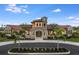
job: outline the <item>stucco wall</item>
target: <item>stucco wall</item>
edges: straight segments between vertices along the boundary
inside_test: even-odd
[[[42,36],[40,38],[46,39],[48,35],[47,29],[45,28],[38,27],[36,28],[32,28],[29,32],[29,36],[26,32],[26,38],[30,38],[35,39],[36,37],[36,31],[41,31],[42,32]]]

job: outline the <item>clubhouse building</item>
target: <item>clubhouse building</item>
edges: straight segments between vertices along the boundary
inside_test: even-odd
[[[52,24],[48,24],[47,21],[48,18],[44,16],[45,17],[41,17],[40,19],[33,20],[29,26],[28,24],[26,25],[27,29],[25,32],[26,32],[25,35],[26,38],[29,39],[33,39],[37,40],[40,39],[38,40],[48,39],[48,37],[52,37],[53,31],[52,33],[53,25]],[[12,28],[17,31],[19,31],[21,29],[19,25],[7,25],[5,29],[6,31],[10,31],[11,29]],[[64,28],[66,31],[66,32],[62,33],[65,34],[68,32],[67,31],[71,31],[72,33],[72,27],[69,25],[60,25],[60,27]]]

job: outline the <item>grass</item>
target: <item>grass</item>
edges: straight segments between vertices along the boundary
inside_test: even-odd
[[[4,37],[0,37],[0,42],[12,41],[14,41],[14,39],[9,38],[9,39]],[[75,42],[79,42],[79,38],[69,38],[64,40],[65,41],[70,41]]]
[[[15,40],[14,39],[10,39],[2,37],[0,37],[0,42],[11,41]]]
[[[79,38],[70,38],[65,40],[66,41],[70,41],[75,42],[79,42]]]

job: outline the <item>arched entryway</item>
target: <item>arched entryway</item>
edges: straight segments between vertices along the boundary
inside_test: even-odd
[[[40,31],[36,31],[36,37],[42,37],[42,32]]]
[[[36,31],[36,35],[35,40],[39,41],[42,40],[43,40],[43,39],[42,35],[43,37],[42,31],[38,30],[40,31]]]

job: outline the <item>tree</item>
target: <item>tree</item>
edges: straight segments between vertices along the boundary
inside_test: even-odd
[[[29,26],[29,24],[28,26],[25,22],[25,24],[20,24],[21,28],[21,32],[24,38],[25,38],[26,31],[28,30]]]
[[[21,45],[20,42],[19,38],[20,40],[20,32],[14,31],[14,34],[16,37],[14,41],[14,42],[17,47],[17,41],[19,41],[18,47],[19,46]]]
[[[66,31],[62,28],[58,26],[56,27],[55,28],[54,26],[53,31],[55,35],[55,37],[57,40],[61,38],[64,34],[65,33],[62,33]],[[57,43],[57,49],[59,49],[59,40]]]
[[[59,27],[59,25],[57,24],[49,24],[53,27],[52,30],[53,34],[52,35],[53,39],[56,39],[56,35],[55,32],[54,32],[57,27]]]
[[[77,27],[73,27],[73,36],[77,38],[79,37],[79,26]]]
[[[27,28],[27,24],[20,24],[21,29],[26,30]]]
[[[18,35],[17,37],[18,32],[13,30],[11,30],[11,35],[14,35],[15,36],[14,43],[16,47],[17,45]]]

